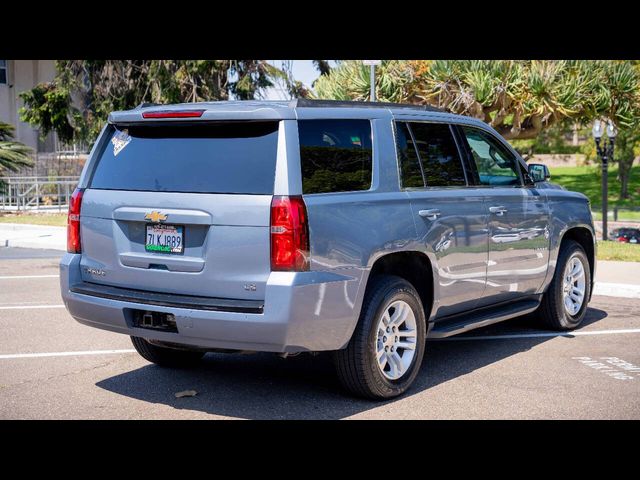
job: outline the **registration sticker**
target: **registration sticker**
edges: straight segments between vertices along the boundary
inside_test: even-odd
[[[128,129],[124,129],[114,135],[111,139],[113,146],[113,153],[115,157],[129,144],[132,139],[128,133]]]

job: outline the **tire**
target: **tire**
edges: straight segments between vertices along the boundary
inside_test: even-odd
[[[536,312],[536,317],[542,324],[550,329],[564,331],[573,329],[579,326],[585,317],[591,288],[591,275],[588,259],[584,250],[580,244],[572,240],[567,240],[561,247],[553,278],[544,295],[540,306]],[[564,276],[567,265],[575,258],[581,262],[584,275],[584,294],[580,308],[573,314],[565,307],[564,282]]]
[[[185,368],[197,365],[206,352],[178,349],[158,346],[150,343],[143,338],[139,337],[131,336],[132,343],[139,354],[148,361],[164,367],[179,368]]]
[[[425,350],[426,322],[423,306],[418,294],[412,285],[400,277],[388,275],[381,275],[373,278],[365,296],[358,323],[349,343],[345,349],[334,352],[334,360],[339,380],[345,389],[356,396],[372,399],[389,399],[403,394],[412,384],[419,371]],[[384,347],[386,341],[393,342],[396,337],[378,336],[384,335],[385,329],[378,331],[379,324],[386,310],[389,320],[394,318],[394,313],[398,312],[398,316],[403,315],[409,306],[414,320],[407,312],[405,321],[397,324],[397,333],[391,330],[391,335],[399,335],[400,342],[390,346]],[[403,374],[394,379],[388,377],[403,370],[395,361],[388,361],[382,369],[377,360],[377,352],[386,358],[395,351],[395,358],[405,359],[404,365],[408,365]],[[399,345],[414,343],[415,349],[405,349]],[[381,353],[384,348],[388,348],[387,353]],[[410,323],[414,323],[414,328],[410,328]]]

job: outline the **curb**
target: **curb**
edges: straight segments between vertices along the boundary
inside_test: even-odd
[[[628,298],[640,299],[640,285],[636,285],[619,283],[596,282],[594,288],[593,295],[600,296],[604,296]]]

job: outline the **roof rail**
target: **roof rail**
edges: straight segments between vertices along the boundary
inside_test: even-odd
[[[289,108],[309,108],[332,107],[359,108],[409,108],[419,110],[439,112],[447,113],[446,110],[427,105],[418,105],[402,103],[384,102],[347,101],[337,100],[313,99],[300,98],[292,100],[289,104]]]

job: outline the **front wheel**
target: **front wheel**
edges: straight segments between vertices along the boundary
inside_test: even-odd
[[[543,297],[540,307],[536,313],[545,326],[555,330],[570,330],[579,326],[586,314],[588,300],[590,296],[591,282],[591,273],[587,257],[582,246],[572,239],[563,244],[559,254],[553,279]]]
[[[425,314],[419,295],[410,283],[398,276],[382,275],[372,279],[372,284],[366,294],[358,324],[347,347],[334,353],[334,358],[339,379],[346,389],[357,396],[375,399],[383,399],[395,397],[405,392],[413,382],[418,373],[424,353],[426,330]]]

